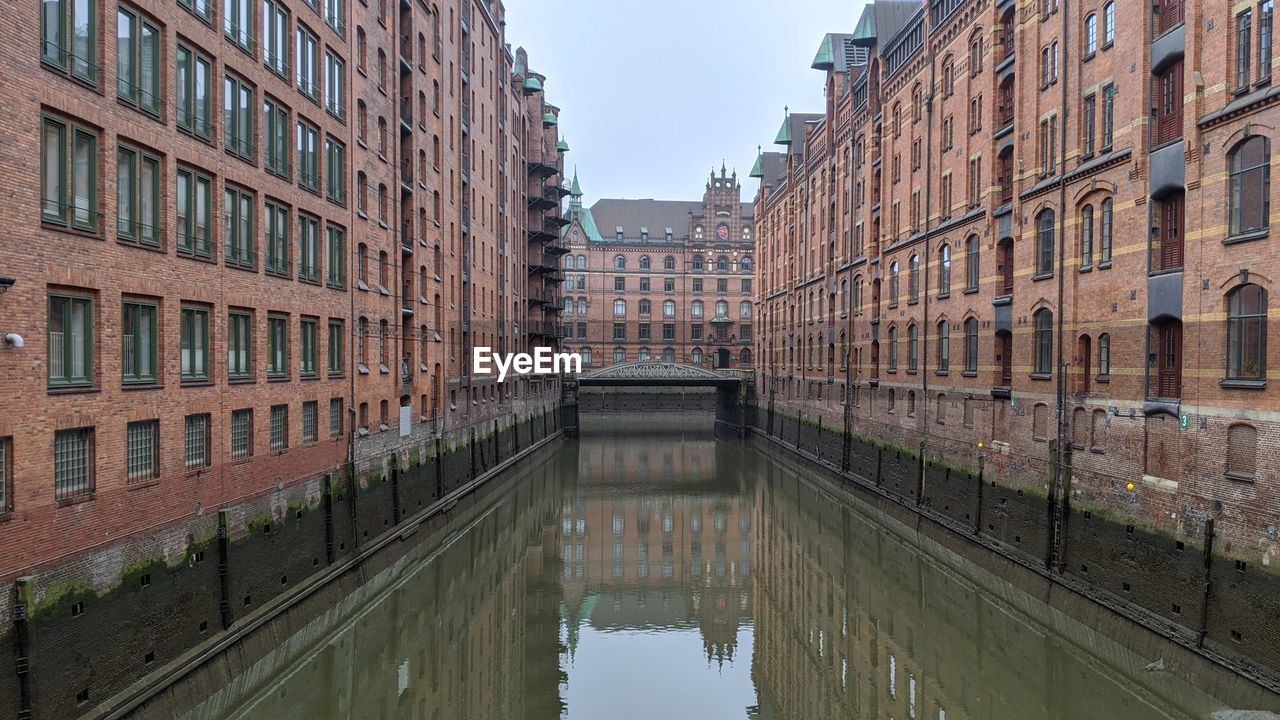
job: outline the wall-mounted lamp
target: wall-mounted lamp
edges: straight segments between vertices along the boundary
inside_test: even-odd
[[[15,284],[16,280],[13,278],[4,278],[0,277],[0,294],[2,294]]]
[[[25,347],[25,341],[23,337],[16,333],[9,333],[4,336],[4,343],[15,348],[20,349]]]

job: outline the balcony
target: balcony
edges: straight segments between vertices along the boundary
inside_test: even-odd
[[[463,102],[461,109],[461,126],[460,124],[461,133],[465,136],[469,135],[469,128],[471,115],[469,103]]]
[[[461,231],[463,235],[469,235],[470,233],[471,212],[469,204],[464,204],[461,209]]]
[[[411,295],[411,286],[407,283],[402,283],[402,315],[405,317],[410,317],[414,315],[413,299]]]
[[[469,154],[463,154],[461,157],[461,181],[464,186],[470,184],[471,159]]]
[[[400,181],[402,194],[412,194],[413,190],[414,172],[413,163],[407,158],[403,158],[400,163]]]
[[[544,187],[536,194],[530,194],[528,200],[530,210],[546,211],[559,206],[561,197],[558,192],[554,189],[550,187]]]
[[[399,36],[399,47],[400,69],[402,74],[407,74],[412,72],[413,50],[412,38],[408,35],[403,34]]]
[[[402,134],[411,134],[413,125],[413,114],[412,99],[408,96],[401,96],[399,104],[400,114],[400,124]]]

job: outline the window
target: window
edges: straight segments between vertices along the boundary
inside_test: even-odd
[[[326,50],[325,57],[325,75],[324,80],[325,106],[327,111],[340,120],[345,119],[345,85],[344,62],[332,50]]]
[[[212,61],[179,43],[176,52],[176,77],[175,81],[176,119],[177,126],[205,140],[211,140],[213,131],[212,110],[213,95],[212,82]]]
[[[638,313],[643,316],[651,314],[651,301],[647,299],[641,299],[638,304]],[[572,301],[570,298],[566,298],[567,300]]]
[[[664,292],[669,293],[674,292],[674,278],[665,278],[663,282],[663,288]]]
[[[651,269],[651,259],[647,256],[642,256],[639,261],[639,269],[646,270]],[[643,230],[642,235],[647,236],[647,230]]]
[[[1272,59],[1273,19],[1273,0],[1263,0],[1258,7],[1259,14],[1258,65],[1258,82],[1262,83],[1270,80]]]
[[[1035,367],[1034,372],[1039,375],[1047,375],[1052,372],[1053,364],[1053,317],[1052,312],[1046,309],[1041,309],[1034,314],[1035,350]]]
[[[949,372],[949,366],[950,347],[949,324],[946,320],[942,320],[937,325],[938,338],[937,342],[938,360],[938,372]]]
[[[180,167],[177,172],[175,206],[176,204],[177,246],[179,253],[194,255],[199,257],[208,258],[212,256],[212,180],[208,177],[190,169]]]
[[[1154,145],[1160,145],[1183,138],[1183,62],[1179,60],[1156,74],[1153,80],[1153,102],[1155,106],[1154,129],[1155,134]]]
[[[1266,231],[1269,225],[1269,141],[1266,137],[1255,135],[1238,144],[1229,154],[1228,159],[1230,178],[1229,213],[1229,234],[1235,236]]]
[[[126,429],[126,481],[131,483],[153,479],[159,477],[159,421],[155,419],[128,423]]]
[[[96,86],[101,72],[97,52],[97,8],[95,0],[45,0],[42,4],[41,22],[42,42],[41,60],[45,65]]]
[[[614,301],[614,316],[626,316],[626,300],[619,299]]]
[[[740,304],[740,318],[748,319],[752,317],[752,303],[749,301],[742,301]]]
[[[1057,158],[1056,154],[1057,140],[1057,117],[1055,115],[1041,121],[1039,125],[1039,144],[1041,176],[1053,175],[1057,169]]]
[[[283,378],[288,376],[288,318],[283,316],[268,316],[268,348],[267,371],[268,378]]]
[[[690,310],[691,316],[694,318],[702,318],[704,315],[704,303],[700,300],[696,300],[691,303]]]
[[[1258,440],[1257,428],[1240,422],[1229,426],[1227,436],[1226,474],[1229,478],[1241,480],[1253,480],[1256,476],[1256,459]]]
[[[327,361],[328,373],[330,377],[338,377],[343,375],[345,366],[344,351],[344,324],[342,320],[331,319],[328,324],[328,344]]]
[[[1177,320],[1166,319],[1150,325],[1148,339],[1149,357],[1148,364],[1149,392],[1151,397],[1170,399],[1181,398],[1181,378],[1182,324]]]
[[[614,258],[614,269],[625,269],[626,265],[626,261],[624,256],[619,255]]]
[[[339,226],[330,224],[327,228],[326,251],[326,282],[330,287],[341,288],[345,286],[345,230]]]
[[[1115,7],[1114,2],[1107,2],[1103,8],[1103,49],[1110,47],[1114,42],[1115,32]]]
[[[1095,153],[1096,119],[1097,112],[1096,103],[1096,95],[1090,94],[1084,98],[1082,116],[1082,149],[1084,158],[1090,157]]]
[[[613,357],[613,362],[618,363],[625,362],[626,355],[625,354],[625,349],[620,347],[614,348]]]
[[[908,339],[909,345],[908,372],[915,372],[918,370],[919,356],[919,339],[918,326],[914,324],[908,325]]]
[[[890,289],[888,307],[896,307],[898,303],[900,271],[898,262],[895,259],[890,266]]]
[[[896,372],[898,359],[898,331],[896,327],[891,327],[889,333],[889,356],[888,369],[892,372]]]
[[[204,381],[209,379],[209,312],[207,308],[184,307],[181,312],[180,344],[181,366],[181,377],[183,381]]]
[[[245,50],[252,53],[254,49],[253,22],[253,14],[250,0],[224,0],[224,27],[227,37]]]
[[[1157,272],[1178,269],[1183,266],[1183,222],[1184,194],[1180,191],[1173,191],[1163,195],[1153,203],[1152,222],[1151,272]]]
[[[1111,198],[1105,198],[1101,204],[1101,220],[1099,250],[1099,266],[1110,266],[1112,255],[1112,232],[1113,202]]]
[[[289,109],[272,99],[267,99],[264,103],[264,166],[267,171],[288,179],[290,175],[290,145],[288,136],[289,120]]]
[[[340,35],[344,34],[345,26],[344,0],[325,0],[325,21]]]
[[[1267,294],[1263,288],[1255,284],[1245,284],[1234,289],[1227,295],[1227,380],[1265,380],[1266,374]]]
[[[626,291],[625,284],[626,278],[622,276],[614,277],[614,287],[615,291],[620,292]]]
[[[264,6],[263,16],[264,60],[268,68],[287,79],[289,75],[289,26],[290,22],[289,13],[277,0],[263,0]]]
[[[314,319],[304,319],[300,322],[300,376],[310,378],[317,377],[317,350],[318,322]]]
[[[334,438],[340,437],[343,433],[344,416],[344,402],[342,398],[332,398],[330,401],[330,436]]]
[[[980,264],[979,260],[980,246],[980,241],[977,235],[971,235],[966,242],[966,290],[978,290],[980,279]]]
[[[951,288],[951,249],[949,245],[943,245],[939,254],[939,290],[940,296],[949,296]]]
[[[288,405],[283,404],[271,406],[270,442],[272,451],[280,452],[287,449],[289,444],[288,423]]]
[[[48,350],[49,386],[89,386],[93,380],[93,350],[92,346],[93,330],[92,303],[88,298],[72,296],[50,295],[49,301]]]
[[[120,6],[118,11],[117,46],[117,96],[122,101],[152,115],[159,115],[161,103],[160,92],[161,68],[160,29],[133,11]]]
[[[1054,270],[1054,234],[1055,230],[1054,223],[1054,211],[1047,209],[1041,212],[1037,218],[1036,265],[1037,276],[1046,276],[1052,274]]]
[[[253,244],[254,224],[254,197],[247,192],[228,186],[224,194],[224,216],[226,263],[247,268],[255,268],[256,258]]]
[[[909,261],[909,301],[913,303],[918,301],[920,292],[920,282],[921,278],[920,269],[920,260],[918,255],[912,255]]]
[[[56,431],[55,437],[54,454],[55,466],[55,497],[60,502],[91,498],[94,492],[95,475],[94,470],[95,429],[88,427]]]
[[[97,134],[92,130],[46,116],[43,122],[41,154],[43,163],[42,221],[92,232],[98,231],[97,165]]]
[[[156,305],[131,301],[126,301],[123,305],[121,333],[122,341],[121,361],[123,382],[127,384],[134,383],[154,383],[157,379],[157,370]]]
[[[227,370],[229,379],[236,380],[250,379],[252,375],[253,346],[252,327],[252,314],[234,311],[228,314],[228,361]]]
[[[1084,30],[1084,53],[1086,58],[1095,54],[1097,50],[1097,14],[1091,13],[1085,17]]]
[[[675,302],[671,300],[667,300],[663,302],[663,318],[671,318],[675,317],[676,311]]]
[[[228,152],[249,162],[255,162],[254,93],[253,88],[244,81],[232,75],[226,75],[224,81],[224,125],[225,147]]]
[[[252,409],[233,410],[231,422],[231,455],[233,459],[241,459],[253,456],[253,413]]]
[[[315,283],[319,283],[319,251],[318,247],[319,235],[319,219],[299,213],[298,218],[298,250],[299,264],[298,271],[299,279]]]
[[[978,369],[978,322],[976,318],[969,318],[964,321],[965,343],[965,373],[976,373]]]
[[[161,234],[160,207],[160,191],[161,161],[151,155],[121,145],[117,150],[117,239],[124,242],[135,243],[150,247],[159,247]]]
[[[1081,211],[1080,262],[1081,269],[1086,269],[1092,267],[1094,247],[1094,211],[1092,205],[1086,205]]]
[[[316,442],[318,439],[318,405],[316,401],[308,401],[303,403],[302,408],[303,412],[302,419],[302,433],[304,442]]]
[[[341,206],[345,206],[346,200],[345,171],[345,145],[331,137],[326,137],[326,195],[329,200]]]
[[[1237,91],[1243,91],[1248,89],[1251,80],[1250,75],[1252,60],[1251,44],[1252,36],[1252,9],[1247,9],[1236,15],[1236,85]]]
[[[265,268],[268,273],[286,276],[290,274],[290,253],[289,208],[270,202],[266,202],[264,217],[266,249]]]
[[[313,101],[318,100],[319,88],[317,82],[318,68],[318,38],[300,23],[296,32],[295,65],[296,82],[299,90]]]
[[[663,323],[663,340],[675,340],[675,325],[672,323]]]
[[[185,417],[184,428],[184,461],[186,469],[197,469],[207,467],[211,464],[211,416],[207,414],[193,414]]]

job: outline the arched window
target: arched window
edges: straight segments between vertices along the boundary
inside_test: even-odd
[[[623,299],[616,299],[614,302],[614,316],[626,316],[626,301]]]
[[[966,242],[966,290],[977,290],[979,285],[980,275],[979,252],[980,254],[980,241],[977,235],[971,235]]]
[[[943,244],[939,254],[939,291],[940,295],[945,296],[950,295],[951,283],[951,246]]]
[[[919,339],[918,326],[913,323],[908,327],[909,359],[908,371],[913,372],[918,371],[919,353]]]
[[[923,106],[923,98],[920,84],[916,83],[912,91],[912,122],[919,122],[922,116]]]
[[[638,357],[639,361],[644,362],[651,360],[651,350],[647,347],[642,347],[639,351]]]
[[[1084,55],[1087,57],[1096,53],[1097,49],[1097,14],[1091,13],[1085,17],[1084,28]]]
[[[950,344],[949,327],[949,323],[945,320],[940,320],[937,325],[937,339],[938,371],[946,373],[949,369]]]
[[[1034,315],[1035,349],[1035,373],[1045,375],[1051,374],[1053,366],[1053,314],[1050,310],[1041,308]]]
[[[622,255],[617,255],[614,259],[614,265],[615,269],[626,269],[626,258]]]
[[[721,256],[716,259],[716,268],[718,272],[728,272],[728,260],[725,256]]]
[[[907,395],[907,412],[908,416],[914,416],[916,409],[916,395],[915,390],[908,390]]]
[[[1090,205],[1085,205],[1081,211],[1080,258],[1080,268],[1087,268],[1092,267],[1094,247],[1094,208]]]
[[[1111,350],[1110,345],[1110,337],[1108,333],[1104,333],[1098,336],[1098,372],[1099,378],[1104,378],[1109,377],[1110,373]]]
[[[1113,202],[1111,198],[1105,198],[1101,204],[1101,218],[1099,238],[1099,265],[1109,265],[1112,259]]]
[[[566,255],[564,259],[564,269],[573,269],[574,263],[574,258],[570,255]]]
[[[975,32],[970,42],[970,70],[972,76],[976,76],[981,72],[982,68],[984,52],[981,30]]]
[[[704,262],[702,256],[695,256],[692,263],[694,271],[702,271],[704,268]]]
[[[578,255],[576,259],[576,269],[583,270],[587,269],[587,263],[585,255]]]
[[[728,303],[724,300],[720,300],[716,302],[715,309],[715,313],[717,317],[728,317]]]
[[[744,272],[750,272],[753,268],[753,262],[751,257],[747,256],[741,260],[741,267]]]
[[[649,256],[642,256],[639,261],[639,268],[643,270],[647,270],[651,268],[651,262]]]
[[[691,363],[695,365],[700,365],[702,362],[703,356],[702,352],[700,348],[694,348],[691,352]]]
[[[676,266],[675,258],[672,256],[666,256],[663,261],[665,270],[675,270]]]
[[[587,298],[579,298],[577,302],[578,302],[578,315],[583,316],[587,315]]]
[[[1234,289],[1227,295],[1227,379],[1264,380],[1266,375],[1266,350],[1267,294],[1263,288],[1255,284],[1245,284]]]
[[[1235,236],[1266,230],[1269,225],[1269,144],[1267,137],[1255,135],[1238,144],[1229,154],[1230,184],[1229,209],[1229,234]]]
[[[663,303],[663,314],[664,318],[671,318],[675,317],[675,310],[676,308],[674,300],[665,300]]]
[[[863,296],[863,280],[861,276],[857,276],[854,281],[853,304],[853,311],[856,316],[862,314]]]
[[[742,301],[740,304],[740,318],[748,319],[752,317],[752,303],[749,301]]]
[[[662,357],[663,361],[668,363],[675,362],[675,353],[674,348],[668,347],[663,349]]]
[[[739,357],[739,361],[741,365],[751,365],[752,360],[751,350],[745,348],[740,351]]]
[[[626,355],[624,347],[616,347],[613,352],[613,363],[621,363],[625,362]]]
[[[696,300],[691,303],[691,316],[694,318],[702,318],[704,315],[704,305],[702,300]]]
[[[1050,209],[1045,209],[1037,217],[1036,254],[1036,269],[1037,275],[1044,275],[1051,274],[1054,269],[1054,234],[1055,230],[1054,223],[1054,212]]]
[[[898,332],[896,327],[891,327],[889,333],[889,350],[888,369],[891,371],[897,371],[898,349]]]
[[[902,124],[902,117],[901,102],[895,102],[893,108],[892,116],[893,130],[893,134],[895,138],[901,136]]]
[[[890,286],[889,307],[896,307],[898,303],[900,270],[898,262],[895,259],[890,266]]]
[[[944,98],[949,97],[954,93],[954,61],[952,56],[948,55],[944,60],[942,66],[942,93]]]
[[[918,255],[912,255],[909,261],[909,300],[913,302],[918,301],[920,289],[920,260]]]
[[[964,326],[965,338],[965,373],[976,373],[978,368],[978,323],[977,319],[972,317],[965,320]]]

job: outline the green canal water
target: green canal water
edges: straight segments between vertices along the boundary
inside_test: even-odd
[[[545,456],[433,536],[420,538],[404,557],[301,625],[277,630],[278,647],[247,668],[228,661],[230,681],[187,714],[191,719],[564,718],[575,720],[770,718],[790,720],[837,718],[916,720],[1142,720],[1223,717],[1230,700],[1216,699],[1178,678],[1177,668],[1143,669],[1158,658],[1138,656],[1112,637],[1104,637],[820,481],[813,481],[781,454],[713,439],[707,418],[673,417],[642,424],[633,419],[586,418],[582,437]]]

